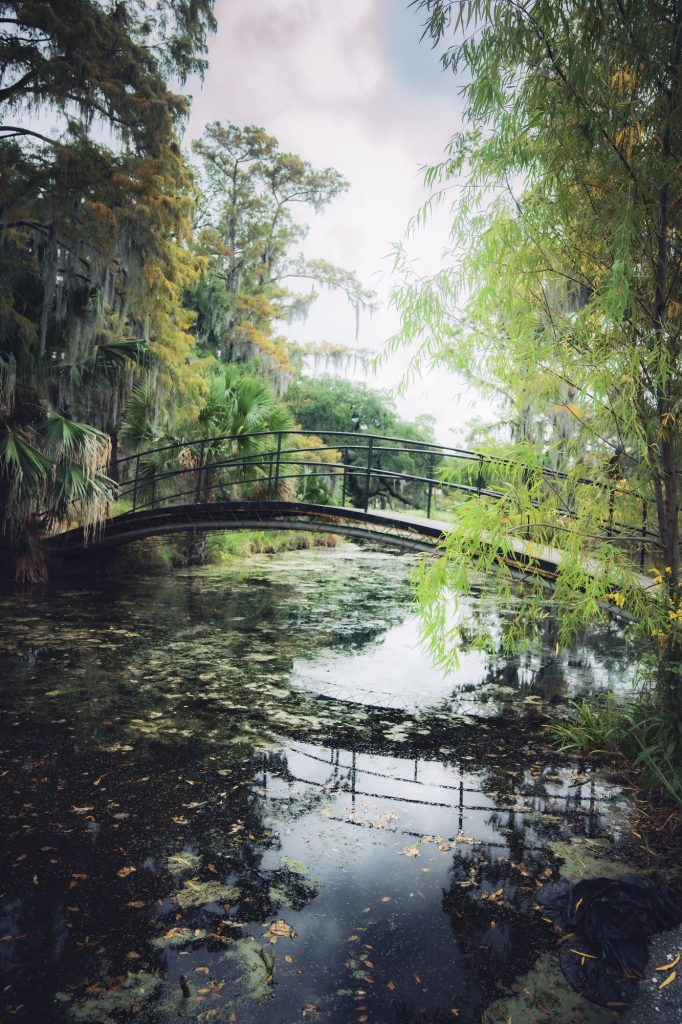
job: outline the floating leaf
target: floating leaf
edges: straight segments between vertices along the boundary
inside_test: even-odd
[[[391,901],[391,897],[387,896],[382,896],[381,898],[381,902],[384,903]]]
[[[677,975],[677,971],[673,970],[664,980],[659,987],[659,990],[664,988],[670,984],[674,981]]]
[[[412,846],[406,848],[401,851],[402,855],[409,857],[416,857],[420,856],[420,851],[416,846]]]
[[[125,866],[117,871],[116,873],[118,877],[124,878],[137,870],[134,866]]]
[[[295,930],[282,919],[280,919],[270,925],[266,932],[270,942],[275,945],[277,938],[284,937],[288,937],[293,940],[296,934]]]
[[[390,991],[394,991],[396,988],[396,984],[391,980],[390,979],[387,983],[387,987]]]

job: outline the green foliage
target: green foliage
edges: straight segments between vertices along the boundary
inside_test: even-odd
[[[189,360],[192,316],[181,305],[181,296],[196,277],[195,259],[188,251],[193,209],[193,182],[179,149],[177,133],[189,104],[168,87],[170,74],[181,81],[202,69],[206,32],[214,28],[211,0],[159,0],[155,3],[102,4],[96,0],[13,0],[0,4],[0,55],[4,74],[0,97],[0,181],[4,212],[0,229],[0,437],[3,453],[0,488],[5,544],[14,547],[31,534],[37,569],[20,571],[24,576],[42,575],[34,517],[49,512],[50,522],[78,512],[85,525],[93,525],[104,509],[110,485],[102,476],[104,454],[117,447],[122,411],[131,389],[146,378],[157,394],[172,381],[186,403],[198,384]],[[54,119],[53,136],[34,130],[38,113]],[[44,460],[50,472],[38,472]]]
[[[414,422],[404,421],[398,415],[392,400],[387,394],[362,384],[335,377],[326,376],[318,378],[300,378],[290,387],[286,397],[296,418],[304,429],[317,433],[324,431],[328,445],[348,445],[343,461],[350,468],[347,474],[348,501],[360,505],[364,499],[364,477],[362,470],[365,458],[363,434],[376,434],[427,443],[434,441],[433,422],[430,416],[423,416]],[[424,506],[424,486],[420,484],[399,485],[389,478],[372,477],[370,497],[389,504]],[[423,476],[429,471],[428,456],[391,451],[379,452],[377,448],[376,466],[389,473]],[[359,447],[353,447],[353,438],[334,438],[334,431],[358,434]]]
[[[45,578],[46,569],[40,546],[40,533],[42,529],[56,526],[78,512],[87,532],[95,528],[111,495],[112,482],[104,475],[111,447],[108,436],[86,424],[74,422],[52,413],[29,429],[18,430],[5,422],[0,424],[0,530],[15,553],[15,575],[18,580],[36,582]]]
[[[334,168],[315,169],[300,157],[280,151],[277,140],[260,127],[213,123],[206,127],[203,138],[193,146],[200,159],[200,182],[201,186],[199,251],[205,260],[205,272],[187,299],[198,311],[197,334],[200,344],[225,360],[259,358],[278,380],[291,371],[285,339],[274,335],[273,323],[305,316],[315,296],[314,290],[305,295],[291,293],[285,281],[300,279],[343,292],[356,309],[371,305],[373,294],[363,289],[354,274],[320,259],[306,260],[292,251],[308,234],[308,228],[293,212],[300,206],[320,212],[349,185]]]
[[[552,723],[552,729],[564,751],[593,755],[598,754],[626,759],[640,774],[640,781],[643,787],[673,801],[682,809],[682,726],[677,716],[670,714],[670,709],[662,708],[647,695],[637,700],[622,700],[607,692],[602,698],[592,698],[573,705],[573,718],[569,721]]]
[[[606,615],[609,603],[624,606],[646,635],[660,641],[659,682],[679,695],[678,664],[682,647],[680,604],[680,497],[682,386],[682,256],[676,241],[682,227],[682,187],[676,155],[682,140],[682,25],[675,7],[665,2],[626,6],[598,0],[539,0],[531,5],[420,0],[433,45],[448,45],[442,61],[459,76],[467,127],[452,138],[444,161],[427,172],[426,181],[436,191],[415,222],[450,203],[451,243],[443,269],[426,280],[412,273],[405,250],[396,253],[400,280],[393,298],[402,315],[402,332],[391,344],[416,346],[415,368],[433,364],[450,367],[484,390],[507,397],[519,464],[504,484],[502,501],[460,506],[440,563],[423,571],[421,597],[429,640],[445,656],[453,594],[466,590],[470,563],[491,569],[490,541],[508,557],[512,537],[562,548],[562,561],[554,595],[559,609],[560,643],[567,644],[578,625]],[[509,644],[528,640],[542,614],[545,582],[539,576],[529,578],[528,602],[510,628]],[[653,598],[643,592],[637,561],[643,508],[652,534],[646,560],[660,571]],[[568,473],[560,495],[541,470],[554,465]],[[618,539],[608,535],[613,516],[636,527]],[[579,479],[587,475],[603,486],[587,487]],[[499,578],[503,593],[509,577],[503,570]]]
[[[243,558],[258,554],[278,554],[286,551],[305,550],[315,547],[335,547],[339,542],[339,538],[333,534],[326,534],[303,531],[239,531],[216,532],[209,534],[208,543],[210,561],[220,563],[231,558]]]

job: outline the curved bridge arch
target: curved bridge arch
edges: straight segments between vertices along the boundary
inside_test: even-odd
[[[109,518],[89,538],[81,527],[58,534],[48,540],[48,555],[63,561],[86,550],[96,553],[148,537],[168,533],[250,529],[285,529],[323,532],[385,543],[406,550],[434,550],[448,531],[448,524],[432,517],[435,501],[445,495],[458,495],[461,501],[476,497],[499,500],[507,493],[499,486],[514,463],[478,452],[388,436],[349,432],[321,432],[317,435],[295,430],[233,435],[176,442],[118,460],[114,467],[117,482],[116,499],[130,506],[127,511]],[[519,539],[509,541],[498,558],[520,574],[531,570],[553,579],[562,554],[553,548],[541,548]],[[605,487],[590,480],[547,469],[542,472],[563,516],[572,517],[576,486]],[[613,488],[608,500],[610,535],[637,541],[643,563],[645,544],[656,543],[656,536],[645,526],[617,522],[613,514]],[[426,513],[426,517],[372,507],[372,501],[398,502]],[[324,493],[324,502],[315,499]]]

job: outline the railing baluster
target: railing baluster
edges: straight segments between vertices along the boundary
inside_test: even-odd
[[[427,518],[431,518],[431,509],[433,489],[433,480],[435,456],[433,452],[431,452],[429,458],[429,478],[427,498]]]
[[[202,474],[204,462],[205,442],[202,440],[200,447],[196,492],[195,499],[195,503],[199,505],[201,499]]]
[[[273,453],[269,451],[268,456],[268,480],[267,489],[268,501],[273,499],[272,487],[273,481]]]
[[[613,534],[614,511],[615,505],[615,490],[612,485],[609,491],[608,510],[608,516],[607,537],[611,538]]]
[[[365,481],[364,502],[364,512],[368,511],[370,485],[373,447],[373,437],[369,435],[367,447],[367,461]]]
[[[138,484],[140,464],[140,455],[138,454],[136,458],[135,467],[135,473],[133,491],[133,503],[132,512],[136,511],[137,505]]]
[[[640,555],[639,559],[640,567],[640,571],[643,572],[645,563],[645,551],[646,537],[648,518],[648,507],[645,499],[643,502],[643,513],[641,533],[642,535],[642,540],[640,546]]]
[[[278,500],[281,458],[282,438],[282,432],[278,432],[275,469],[274,484],[274,500]]]

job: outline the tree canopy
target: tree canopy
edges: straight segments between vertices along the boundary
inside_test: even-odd
[[[435,191],[422,216],[450,207],[452,219],[451,247],[442,270],[425,281],[412,273],[406,252],[397,253],[401,279],[394,298],[403,315],[403,332],[392,343],[417,345],[417,361],[447,364],[477,384],[507,396],[519,424],[537,418],[569,420],[573,428],[539,437],[521,428],[512,449],[523,467],[509,482],[507,499],[494,505],[463,505],[443,559],[425,573],[422,592],[429,633],[440,652],[451,646],[446,593],[466,586],[471,556],[486,560],[480,541],[483,532],[501,538],[522,534],[534,542],[560,545],[565,553],[556,589],[563,643],[578,625],[604,613],[608,603],[624,604],[656,639],[679,687],[680,639],[680,480],[682,393],[682,282],[680,149],[682,145],[682,4],[662,1],[645,4],[616,0],[453,1],[419,0],[427,37],[444,50],[443,63],[455,73],[465,108],[465,128],[453,136],[443,162],[427,171],[426,181]],[[609,536],[609,503],[616,501],[621,518],[653,532],[646,559],[660,585],[656,601],[643,593],[634,544]],[[509,640],[544,614],[540,580]],[[542,470],[557,456],[570,478],[560,497],[543,479]],[[578,477],[589,474],[601,487],[581,487]]]
[[[189,105],[168,87],[170,74],[180,80],[203,67],[203,47],[213,24],[211,0],[158,0],[154,4],[55,0],[51,2],[0,2],[0,179],[3,215],[0,224],[0,491],[3,532],[10,538],[29,537],[33,515],[63,515],[73,500],[82,506],[102,501],[108,492],[104,476],[112,437],[115,443],[126,394],[144,364],[157,380],[192,388],[191,376],[183,372],[193,341],[190,315],[182,308],[181,297],[197,273],[188,245],[192,224],[192,181],[179,147],[177,132]],[[43,115],[60,126],[51,133],[41,129]],[[111,387],[110,399],[102,404],[100,383]]]
[[[297,420],[305,430],[324,434],[330,446],[345,444],[350,446],[344,460],[351,467],[358,461],[358,468],[364,466],[365,450],[361,448],[354,452],[351,439],[334,438],[334,431],[341,433],[376,434],[429,443],[435,441],[433,418],[426,414],[413,421],[407,421],[399,417],[393,399],[384,391],[372,388],[365,384],[338,377],[326,376],[315,378],[302,376],[294,382],[285,396]],[[374,477],[369,496],[392,505],[422,507],[424,494],[422,485],[400,485],[399,489],[390,478]],[[387,451],[380,454],[381,468],[390,473],[424,476],[424,461],[406,451],[396,452]],[[364,474],[356,474],[348,473],[348,492],[351,502],[361,505],[364,498]]]
[[[374,294],[363,288],[354,273],[335,266],[321,258],[307,259],[295,249],[308,235],[308,227],[301,217],[309,210],[321,212],[350,186],[335,168],[316,169],[298,155],[280,151],[278,141],[260,126],[213,122],[206,127],[202,138],[192,146],[200,161],[199,176],[201,196],[198,217],[198,250],[206,262],[206,269],[189,299],[198,311],[197,332],[199,344],[226,360],[258,357],[281,377],[292,370],[285,340],[274,333],[274,322],[305,317],[318,286],[343,292],[359,314],[361,308],[371,306]],[[292,292],[291,282],[310,281],[307,294]]]

